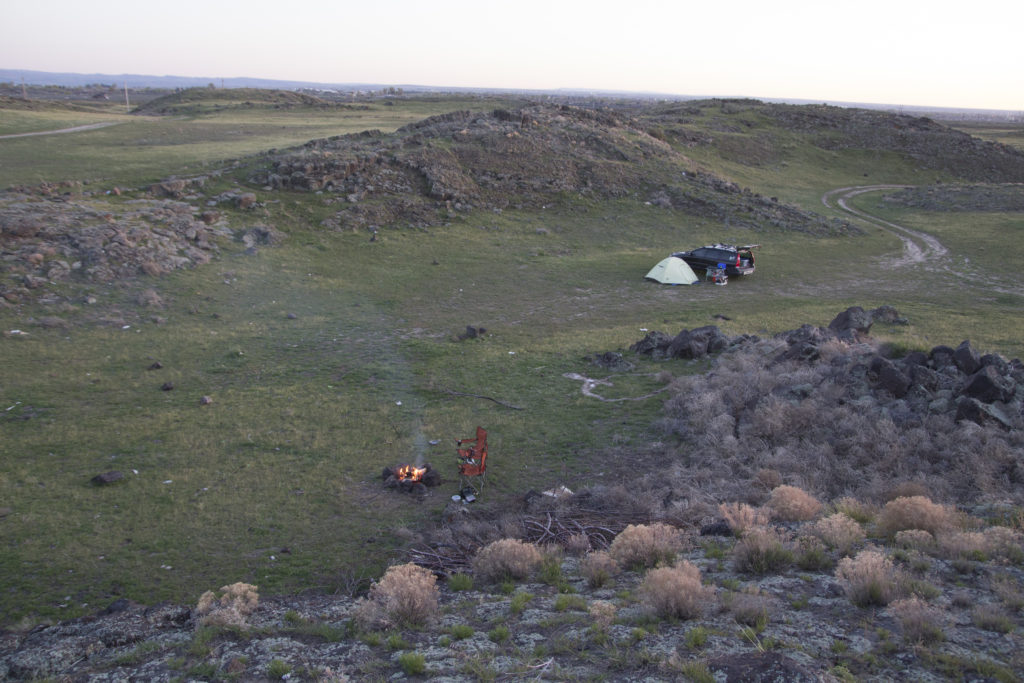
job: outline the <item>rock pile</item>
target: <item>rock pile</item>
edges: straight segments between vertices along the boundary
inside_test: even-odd
[[[496,110],[489,113],[462,111],[432,117],[402,128],[390,136],[374,131],[310,142],[299,150],[275,156],[269,167],[251,179],[269,189],[316,191],[334,194],[340,210],[324,224],[335,229],[367,229],[373,226],[405,224],[421,227],[441,224],[470,207],[494,210],[522,207],[538,208],[566,194],[600,198],[636,198],[658,206],[754,229],[776,228],[822,234],[857,232],[849,223],[833,221],[759,195],[697,169],[671,145],[652,135],[642,120],[609,111],[536,104],[516,111]]]
[[[16,193],[0,195],[0,296],[5,301],[15,303],[38,298],[51,284],[64,282],[101,283],[144,275],[154,276],[207,263],[218,251],[218,240],[232,236],[231,230],[214,218],[208,223],[191,204],[168,199],[136,200],[116,204],[97,198],[59,199]]]
[[[901,421],[920,421],[929,414],[955,413],[957,420],[967,420],[980,424],[996,424],[1007,429],[1024,427],[1024,366],[1019,359],[1007,360],[996,354],[979,354],[967,340],[955,348],[939,345],[927,352],[913,351],[900,358],[890,358],[865,343],[859,352],[832,357],[830,361],[843,376],[845,385],[852,394],[870,395]],[[892,307],[884,306],[870,311],[855,306],[843,311],[825,328],[808,325],[775,336],[785,344],[769,362],[795,361],[815,364],[823,359],[822,347],[832,341],[855,345],[865,340],[875,320],[897,325],[905,321]],[[654,330],[629,348],[636,353],[658,359],[676,358],[695,359],[756,343],[760,338],[750,335],[728,337],[715,325],[680,331],[675,337]]]

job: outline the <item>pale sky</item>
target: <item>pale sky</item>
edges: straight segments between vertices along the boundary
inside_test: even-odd
[[[681,95],[736,96],[1024,111],[1023,1],[1017,0],[932,1],[720,0],[661,2],[650,0],[513,0],[309,0],[292,4],[278,0],[177,0],[163,3],[134,0],[4,0],[0,25],[0,68],[84,73],[170,75],[210,78],[249,77],[320,82],[539,89],[574,88],[656,92]]]

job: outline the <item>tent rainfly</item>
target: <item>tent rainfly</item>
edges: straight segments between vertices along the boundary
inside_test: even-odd
[[[662,260],[649,271],[645,277],[663,284],[686,285],[697,283],[698,279],[688,264],[679,257],[671,256]]]

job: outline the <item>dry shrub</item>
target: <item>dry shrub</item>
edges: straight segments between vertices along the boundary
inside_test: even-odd
[[[897,547],[925,552],[927,552],[935,546],[935,538],[930,532],[920,529],[899,530],[895,535],[894,542]]]
[[[971,620],[973,624],[979,628],[990,631],[1004,633],[1010,633],[1014,628],[1014,623],[1011,617],[997,605],[989,604],[976,606],[971,612]]]
[[[646,575],[639,589],[644,604],[654,613],[661,617],[689,619],[701,616],[704,605],[713,593],[713,588],[702,586],[699,568],[688,561],[684,561],[678,565],[671,567],[661,567],[650,570]]]
[[[835,573],[837,581],[843,588],[849,600],[854,604],[861,607],[874,605],[885,606],[898,597],[903,576],[895,566],[892,560],[877,549],[870,548],[860,552],[853,558],[843,558],[839,563]]]
[[[920,482],[910,481],[905,481],[896,485],[885,493],[884,500],[891,501],[901,497],[913,497],[918,496],[927,498],[931,498],[932,494],[926,485]]]
[[[438,610],[439,590],[436,584],[436,577],[428,570],[411,563],[389,567],[379,582],[375,582],[371,587],[367,599],[360,600],[356,608],[356,621],[366,628],[383,628],[401,625],[418,625],[423,624],[436,615]]]
[[[588,535],[584,533],[570,535],[565,544],[565,550],[570,554],[576,556],[581,556],[588,552],[592,549],[591,543]]]
[[[769,527],[755,527],[747,532],[733,547],[733,563],[737,571],[763,574],[786,567],[794,561],[793,551],[789,548],[790,540],[783,530]]]
[[[939,534],[936,539],[938,547],[944,557],[948,559],[969,559],[983,561],[988,558],[989,546],[988,540],[983,532],[965,532],[953,531]]]
[[[587,580],[589,587],[598,588],[606,584],[608,580],[617,574],[619,570],[619,566],[606,550],[588,553],[582,560],[580,566],[581,573]]]
[[[786,485],[780,485],[771,492],[770,498],[766,505],[771,511],[774,519],[782,521],[804,521],[814,518],[821,510],[823,506],[818,500],[798,487]]]
[[[820,539],[830,547],[835,549],[842,554],[848,554],[852,547],[865,539],[865,533],[862,527],[854,520],[845,514],[840,512],[819,520],[808,527],[807,531]]]
[[[247,617],[253,613],[257,607],[259,598],[257,590],[257,586],[241,582],[237,582],[233,584],[221,587],[219,596],[211,591],[205,592],[200,598],[195,611],[200,617],[200,623],[204,625],[231,626],[242,628],[247,628]]]
[[[591,603],[588,609],[588,613],[593,620],[594,625],[597,629],[602,630],[607,629],[611,624],[615,617],[617,610],[616,606],[608,601],[598,600]]]
[[[877,520],[878,530],[883,536],[892,537],[897,531],[912,529],[923,529],[933,534],[953,527],[957,518],[955,510],[943,505],[935,503],[923,496],[911,496],[909,497],[899,497],[886,503]]]
[[[851,497],[843,497],[833,502],[831,507],[838,513],[842,513],[861,524],[866,524],[873,521],[878,512],[876,507],[870,504]]]
[[[1024,584],[1013,576],[1009,574],[1001,573],[992,576],[991,581],[991,587],[993,594],[1000,599],[1007,608],[1015,612],[1019,612],[1024,611]]]
[[[480,550],[473,562],[474,573],[486,581],[522,580],[528,577],[538,566],[542,560],[542,556],[540,552],[535,546],[516,539],[500,539],[489,544]]]
[[[678,553],[685,547],[679,530],[664,523],[654,523],[649,525],[629,525],[614,538],[608,551],[611,556],[619,565],[635,569],[645,567],[652,567],[659,563],[673,564]]]
[[[768,468],[762,468],[756,473],[755,478],[756,482],[770,491],[774,489],[782,484],[782,476],[777,470]]]
[[[769,520],[768,515],[765,511],[754,508],[744,503],[735,502],[719,504],[719,511],[729,525],[735,536],[741,537],[752,528],[765,526]]]
[[[1024,536],[1019,531],[1003,526],[991,526],[982,531],[986,539],[986,545],[989,553],[994,557],[999,557],[1019,563],[1024,557]]]
[[[771,612],[772,601],[770,597],[761,593],[756,587],[749,587],[732,596],[728,606],[729,611],[737,623],[759,629],[767,625]]]
[[[897,600],[889,604],[889,609],[900,625],[903,636],[907,642],[930,644],[943,641],[945,637],[943,629],[944,615],[942,610],[927,603],[915,595],[909,598]]]

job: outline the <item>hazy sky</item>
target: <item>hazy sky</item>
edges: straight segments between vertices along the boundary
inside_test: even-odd
[[[484,0],[308,0],[298,3],[264,0],[178,0],[171,2],[60,0],[4,0],[0,33],[0,68],[89,73],[197,76],[214,79],[241,76],[336,83],[368,83],[544,89],[566,87],[660,92],[669,94],[759,97],[1024,110],[1024,51],[1020,48],[1024,9],[1021,0],[928,1],[720,0],[657,2],[650,0],[519,0],[501,3]]]

